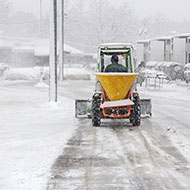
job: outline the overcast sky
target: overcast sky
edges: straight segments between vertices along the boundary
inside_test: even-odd
[[[190,17],[190,0],[108,0],[110,1],[108,2],[113,1],[113,3],[117,3],[128,2],[130,7],[132,8],[139,17],[143,17],[148,16],[157,15],[160,13],[168,18],[172,20],[182,21],[184,19],[189,19]],[[31,12],[35,12],[33,13],[37,14],[39,13],[39,4],[40,0],[12,0],[12,2],[14,10],[23,10]],[[49,0],[42,0],[44,8],[47,12],[48,8]]]

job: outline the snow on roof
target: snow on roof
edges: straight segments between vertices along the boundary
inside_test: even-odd
[[[129,48],[133,48],[134,49],[132,44],[130,43],[103,43],[105,44],[101,44],[100,43],[99,48],[109,47],[122,48],[127,48],[125,47]]]
[[[41,56],[49,56],[49,46],[36,46],[35,48],[34,55],[38,57]],[[65,44],[64,47],[64,52],[67,53],[75,55],[83,55],[85,54],[81,51],[70,46]]]
[[[109,53],[107,54],[114,53],[124,53],[122,54],[127,53],[130,51],[128,49],[124,50],[118,50],[120,49],[116,50],[109,50],[105,49],[107,50],[102,50],[103,53]]]
[[[49,56],[49,40],[47,39],[42,39],[44,40],[37,41],[35,44],[35,56]],[[65,53],[69,53],[75,55],[84,55],[84,52],[81,51],[77,49],[66,44],[64,44],[64,51]]]
[[[17,46],[13,47],[12,51],[15,52],[34,52],[34,47],[33,46],[25,45],[20,45],[22,46]]]
[[[78,54],[82,55],[85,53],[77,49],[66,44],[64,44],[64,50],[72,54]]]
[[[34,51],[35,56],[49,56],[49,39],[36,39],[38,40],[31,39],[31,41],[27,42],[23,42],[22,40],[4,39],[0,39],[0,48],[13,48],[13,51]],[[64,52],[76,55],[84,55],[84,52],[81,51],[73,47],[66,44],[64,44]]]
[[[185,38],[190,37],[190,33],[185,33],[181,34],[175,35],[176,38]]]
[[[147,40],[138,40],[137,43],[140,44],[148,43],[152,40],[148,39],[145,39]]]
[[[151,40],[155,41],[159,41],[172,40],[173,36],[161,36],[163,37],[158,37]]]

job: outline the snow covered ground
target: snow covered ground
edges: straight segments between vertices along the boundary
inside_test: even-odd
[[[0,156],[0,189],[5,190],[13,190],[11,189],[20,190],[38,190],[45,189],[51,166],[56,158],[62,151],[64,145],[70,137],[77,126],[77,122],[74,116],[74,101],[68,98],[61,96],[60,95],[58,104],[52,103],[48,103],[48,89],[46,84],[41,85],[34,82],[20,81],[1,81],[0,86],[0,92],[1,96],[0,101]]]
[[[190,176],[190,129],[189,125],[190,121],[189,115],[190,107],[190,99],[184,82],[169,84],[164,84],[163,88],[158,89],[141,87],[139,89],[142,96],[152,98],[153,110],[153,117],[149,118],[143,119],[140,127],[132,127],[129,121],[104,119],[100,127],[91,127],[91,120],[85,119],[79,120],[79,124],[75,133],[68,142],[64,150],[52,166],[52,175],[48,182],[48,190],[52,190],[65,189],[63,190],[78,189],[80,190],[87,189],[99,190],[104,189],[131,189],[136,190],[145,189],[164,190],[168,189],[177,190],[185,189],[186,190],[190,189],[190,184],[189,180]]]
[[[39,190],[46,189],[47,182],[51,190],[52,181],[48,181],[52,175],[56,174],[63,175],[58,172],[65,172],[66,177],[69,181],[61,181],[61,185],[74,188],[82,182],[86,182],[87,187],[94,183],[100,187],[107,182],[107,188],[128,187],[134,189],[143,188],[147,186],[154,187],[161,184],[160,189],[164,189],[164,187],[173,187],[177,184],[176,189],[185,188],[190,187],[188,181],[190,174],[190,125],[189,127],[190,120],[189,116],[190,106],[190,90],[188,91],[185,83],[179,81],[169,84],[164,83],[163,88],[147,88],[143,85],[139,89],[141,96],[148,96],[152,98],[153,108],[153,117],[147,120],[143,120],[142,126],[137,129],[133,129],[112,123],[110,129],[106,123],[104,127],[92,130],[90,120],[78,121],[74,116],[74,99],[86,98],[90,98],[93,88],[93,81],[72,81],[68,80],[60,83],[58,88],[59,96],[58,104],[48,103],[48,85],[44,83],[39,83],[31,80],[19,81],[1,81],[0,84],[0,151],[0,189],[5,190]],[[59,167],[59,162],[64,163],[63,158],[69,158],[74,161],[78,154],[85,156],[76,163],[76,168],[70,168],[70,165],[66,165],[66,170],[62,171]],[[54,171],[55,166],[59,168],[59,170]],[[92,156],[86,160],[86,156]],[[82,144],[78,146],[79,140]],[[82,183],[81,189],[84,187]],[[51,166],[54,172],[51,171]]]
[[[142,96],[144,92],[145,93],[147,97],[147,92],[150,97],[157,97],[168,98],[172,100],[172,99],[181,100],[190,100],[190,83],[189,85],[184,81],[179,80],[175,81],[171,81],[169,82],[166,80],[164,80],[163,85],[160,83],[160,88],[159,86],[159,82],[157,79],[157,85],[155,89],[155,86],[152,84],[155,84],[153,78],[152,83],[150,82],[151,85],[150,86],[148,82],[147,88],[145,82],[144,83],[142,87],[139,86],[138,88],[141,93],[142,91]]]
[[[177,80],[179,81],[172,81],[168,83],[166,80],[161,88],[152,86],[145,87],[145,83],[142,87],[138,87],[141,97],[150,97],[152,100],[153,112],[153,116],[152,120],[154,120],[162,126],[162,129],[169,135],[170,139],[189,162],[190,162],[190,119],[189,115],[190,111],[190,86],[184,81]]]

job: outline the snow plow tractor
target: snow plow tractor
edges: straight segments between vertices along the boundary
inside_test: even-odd
[[[86,100],[86,107],[86,109],[84,105],[85,101],[76,100],[76,117],[85,114],[92,119],[92,126],[100,126],[102,119],[110,118],[115,119],[129,119],[130,123],[134,126],[139,126],[141,122],[141,107],[143,108],[142,112],[146,114],[151,114],[151,99],[140,100],[139,95],[137,91],[135,82],[136,78],[139,74],[134,72],[133,46],[130,44],[103,44],[99,46],[99,56],[98,71],[99,72],[95,73],[96,79],[96,84],[95,91],[92,97],[92,101]],[[110,57],[116,54],[119,58],[119,63],[126,67],[126,72],[116,72],[118,71],[110,72],[105,72],[106,68],[106,62],[110,63]],[[81,101],[83,104],[83,108],[81,111]],[[83,112],[83,114],[80,113]]]

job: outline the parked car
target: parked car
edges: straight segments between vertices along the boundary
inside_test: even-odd
[[[7,71],[9,69],[8,65],[4,64],[5,63],[0,63],[0,78],[4,75],[5,71]]]
[[[160,72],[162,72],[166,75],[168,80],[184,79],[183,78],[183,65],[181,63],[173,62],[167,62],[164,61],[160,62],[149,62],[146,64],[146,68],[150,69],[154,69]]]
[[[184,68],[184,79],[186,82],[187,84],[190,80],[190,63],[189,63],[185,65]]]

